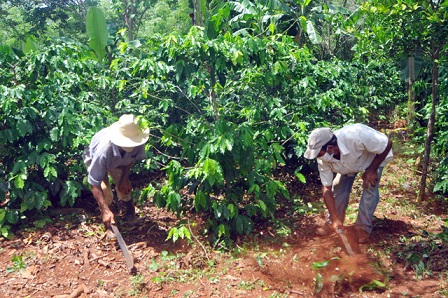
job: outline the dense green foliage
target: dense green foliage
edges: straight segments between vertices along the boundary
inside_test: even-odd
[[[291,146],[299,157],[303,151],[308,131],[319,124],[330,123],[336,126],[348,122],[368,120],[369,111],[391,107],[401,92],[398,74],[393,68],[338,61],[316,61],[305,48],[299,49],[290,37],[284,36],[278,40],[235,36],[227,34],[209,40],[201,29],[193,27],[187,36],[173,35],[153,39],[137,50],[123,42],[112,54],[110,66],[99,63],[85,47],[67,44],[54,44],[20,57],[7,46],[2,47],[1,57],[7,67],[1,74],[2,142],[2,197],[10,200],[5,209],[7,222],[14,223],[28,210],[46,208],[53,196],[59,198],[61,204],[73,204],[83,186],[82,179],[86,172],[82,164],[81,153],[95,131],[109,124],[122,113],[129,112],[145,116],[151,122],[153,138],[148,147],[148,156],[155,162],[139,167],[141,171],[163,166],[169,179],[165,185],[150,185],[142,194],[154,194],[155,203],[179,214],[194,207],[197,212],[210,212],[210,227],[218,237],[229,237],[231,232],[250,233],[255,218],[272,216],[276,208],[276,196],[290,196],[275,174],[279,166],[285,164],[285,145]],[[185,196],[182,191],[186,186],[193,195]]]
[[[74,205],[81,191],[87,188],[81,154],[95,132],[112,123],[123,113],[141,115],[149,121],[152,136],[147,146],[147,161],[134,167],[134,171],[141,174],[163,170],[168,178],[162,185],[152,181],[140,192],[139,200],[152,199],[157,205],[180,215],[186,212],[196,212],[207,215],[209,231],[214,242],[231,239],[232,235],[250,233],[256,220],[273,217],[279,198],[295,199],[278,177],[279,170],[285,166],[302,182],[307,182],[302,169],[307,163],[302,157],[309,131],[321,125],[341,126],[348,123],[384,119],[407,102],[406,93],[396,64],[389,59],[365,59],[366,52],[353,61],[338,59],[329,53],[329,47],[323,55],[314,44],[318,37],[308,37],[312,42],[297,43],[297,34],[276,29],[286,24],[273,17],[272,10],[263,9],[251,14],[242,8],[232,13],[238,28],[225,26],[231,15],[228,6],[220,6],[213,11],[217,13],[211,17],[213,28],[192,27],[187,33],[156,34],[138,42],[109,26],[109,40],[105,39],[104,18],[99,26],[90,24],[98,19],[92,15],[88,20],[89,46],[70,41],[46,40],[41,47],[30,39],[23,51],[4,45],[0,47],[0,117],[0,227],[2,236],[9,236],[10,225],[52,205]],[[437,129],[439,140],[446,140],[446,104],[439,105]],[[439,163],[436,190],[447,191],[446,176],[448,166],[446,158]],[[315,20],[316,28],[325,28],[322,24],[327,17],[312,19],[313,11],[305,10],[299,15],[293,14],[298,20]],[[242,34],[242,18],[253,26],[262,24],[266,30]],[[443,76],[440,89],[445,103],[448,89],[447,78]],[[436,148],[437,155],[446,152],[446,141],[438,141]],[[425,105],[422,101],[421,120],[426,121]],[[258,19],[279,21],[269,23],[251,22]],[[324,6],[323,11],[328,13],[336,8]],[[261,18],[260,14],[269,12],[270,18]],[[292,11],[283,7],[282,15]],[[341,21],[333,14],[332,22]],[[311,4],[305,0],[303,8]],[[94,36],[103,36],[95,42]]]

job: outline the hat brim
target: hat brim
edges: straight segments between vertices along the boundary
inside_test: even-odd
[[[110,141],[114,144],[121,147],[136,147],[146,143],[149,138],[149,129],[145,129],[135,136],[131,137],[127,137],[123,136],[120,132],[120,128],[118,124],[118,122],[116,122],[109,127],[109,133]]]
[[[315,149],[309,149],[309,148],[305,151],[304,156],[305,158],[310,159],[315,159],[321,150],[321,148]]]

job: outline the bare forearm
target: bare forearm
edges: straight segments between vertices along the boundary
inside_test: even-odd
[[[109,208],[105,200],[101,187],[92,185],[91,187],[92,193],[100,208],[101,212],[104,212],[105,210],[109,210]]]
[[[114,216],[107,203],[106,203],[102,189],[98,186],[91,186],[92,191],[93,195],[97,202],[100,208],[103,222],[105,224],[106,228],[109,228],[111,223],[115,223]]]
[[[331,187],[322,186],[322,189],[324,201],[329,213],[331,217],[336,216],[336,207],[335,202],[334,195],[331,189]]]

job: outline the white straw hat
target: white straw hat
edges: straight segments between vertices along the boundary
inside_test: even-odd
[[[109,134],[111,142],[116,145],[122,147],[136,147],[145,143],[146,143],[149,138],[149,129],[141,130],[136,119],[134,115],[130,114],[125,114],[120,117],[118,121],[112,124],[109,128]]]

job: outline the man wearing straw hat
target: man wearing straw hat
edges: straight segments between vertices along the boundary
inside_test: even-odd
[[[114,181],[118,199],[125,205],[125,221],[129,224],[135,224],[137,220],[135,213],[135,209],[131,193],[132,188],[129,178],[130,170],[135,160],[142,160],[146,157],[144,145],[147,141],[149,137],[149,129],[142,130],[133,114],[125,114],[120,117],[118,121],[96,133],[92,139],[90,145],[84,150],[84,161],[87,167],[88,173],[88,183],[90,184],[92,193],[100,208],[103,222],[107,229],[107,236],[114,239],[114,235],[110,228],[110,224],[115,224],[115,220],[113,212],[109,208],[113,200],[113,195],[109,179],[109,175]]]

